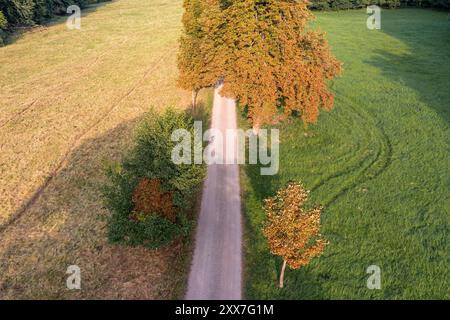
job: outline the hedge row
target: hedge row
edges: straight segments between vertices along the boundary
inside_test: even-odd
[[[365,7],[369,5],[376,5],[387,8],[394,8],[402,6],[411,6],[420,7],[450,9],[450,0],[310,0],[311,3],[310,8],[316,10],[336,10],[349,9],[360,8]]]
[[[409,6],[428,7],[441,8],[446,9],[450,9],[450,0],[401,0],[402,5]]]
[[[0,45],[7,32],[12,30],[18,26],[31,26],[42,23],[55,15],[65,14],[67,9],[71,5],[77,5],[82,8],[89,4],[102,2],[111,0],[0,0]]]

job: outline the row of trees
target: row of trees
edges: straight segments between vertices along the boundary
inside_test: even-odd
[[[12,30],[18,26],[30,26],[43,23],[54,15],[65,14],[68,6],[76,4],[82,8],[88,4],[101,2],[110,0],[0,0],[0,38],[6,36],[6,32]]]
[[[180,71],[179,84],[182,88],[193,91],[193,106],[199,89],[214,86],[219,78],[225,80],[221,94],[237,99],[257,132],[262,125],[278,119],[293,115],[301,118],[305,124],[316,122],[320,109],[330,110],[333,105],[333,96],[327,87],[327,81],[340,73],[342,65],[331,54],[324,34],[307,29],[307,25],[313,18],[307,6],[309,2],[302,0],[184,0],[185,13],[183,19],[185,30],[180,42],[180,50],[178,62]]]
[[[369,5],[378,5],[382,7],[393,8],[404,6],[428,7],[439,8],[450,8],[450,0],[310,0],[310,8],[317,10],[336,10],[347,9],[360,8],[365,7]]]

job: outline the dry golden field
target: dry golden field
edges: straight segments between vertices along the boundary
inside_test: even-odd
[[[119,0],[91,7],[83,11],[81,30],[68,30],[64,18],[52,21],[49,25],[31,30],[19,35],[0,51],[0,298],[168,298],[179,297],[184,287],[186,261],[182,253],[189,249],[180,243],[161,250],[150,250],[112,246],[107,243],[105,226],[108,213],[102,206],[100,188],[103,182],[102,162],[106,159],[119,159],[129,147],[134,126],[150,107],[162,108],[169,105],[182,107],[188,104],[189,94],[176,88],[175,80],[177,75],[176,62],[177,42],[181,29],[182,0]],[[66,287],[66,268],[74,264],[81,268],[82,290],[69,291]]]

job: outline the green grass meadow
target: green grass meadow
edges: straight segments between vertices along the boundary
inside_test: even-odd
[[[382,10],[381,30],[367,30],[365,10],[315,13],[317,19],[313,25],[326,32],[334,54],[345,64],[342,76],[330,84],[336,98],[334,111],[321,114],[318,123],[305,129],[299,121],[280,125],[280,173],[275,176],[260,176],[257,166],[248,166],[243,169],[244,202],[246,230],[246,299],[378,299],[449,298],[449,255],[450,179],[450,25],[446,12],[412,9]],[[322,234],[330,242],[323,255],[299,270],[287,270],[284,290],[276,286],[282,260],[270,254],[261,230],[264,219],[262,200],[272,195],[289,180],[301,180],[311,192],[311,204],[321,204],[325,207],[322,217]],[[365,284],[369,276],[365,271],[371,264],[381,267],[381,290],[369,290]]]

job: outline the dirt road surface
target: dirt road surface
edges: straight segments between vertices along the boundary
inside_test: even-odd
[[[186,299],[191,300],[206,299],[211,300],[242,299],[242,230],[239,167],[236,160],[237,138],[229,138],[221,148],[217,138],[212,143],[216,153],[218,148],[225,150],[232,148],[236,152],[227,153],[228,160],[233,160],[225,162],[235,164],[212,164],[208,166],[207,178],[204,185],[201,207],[196,233],[196,241],[193,260],[189,277]],[[234,100],[219,96],[220,87],[215,91],[212,121],[212,128],[220,131],[226,140],[226,131],[237,130],[236,105]]]

